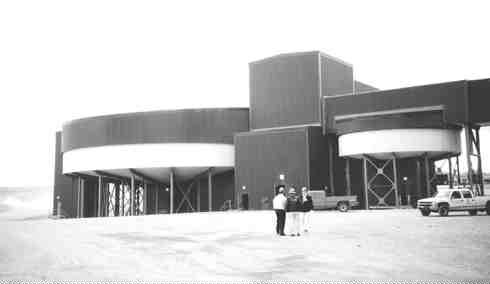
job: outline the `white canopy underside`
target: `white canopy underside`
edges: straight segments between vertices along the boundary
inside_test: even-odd
[[[346,134],[339,137],[339,155],[347,157],[360,158],[365,155],[380,159],[388,159],[393,157],[404,158],[419,156],[426,154],[430,157],[437,157],[445,155],[458,155],[461,151],[460,134],[460,130],[440,129],[391,129],[389,130],[382,130],[359,132]]]
[[[160,144],[142,144],[118,145],[84,148],[68,151],[63,154],[63,173],[81,173],[95,175],[94,171],[98,170],[121,176],[129,177],[132,175],[129,169],[134,169],[150,177],[163,182],[167,182],[172,168],[177,178],[185,180],[205,171],[211,167],[215,168],[212,172],[217,173],[233,169],[234,165],[234,146],[227,144],[185,143],[162,143]]]

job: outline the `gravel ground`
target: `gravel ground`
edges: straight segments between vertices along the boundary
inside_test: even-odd
[[[84,280],[134,280],[145,281],[186,280],[194,282],[207,281],[277,281],[394,280],[474,280],[490,281],[490,217],[482,213],[471,217],[466,213],[453,213],[445,218],[434,215],[423,217],[414,209],[369,211],[356,210],[345,213],[330,211],[312,212],[310,231],[299,237],[278,237],[273,233],[274,214],[270,211],[194,213],[170,215],[157,215],[130,217],[51,220],[38,215],[18,214],[0,214],[0,280],[47,280],[51,281]]]

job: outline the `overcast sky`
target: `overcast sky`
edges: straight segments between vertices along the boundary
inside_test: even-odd
[[[55,133],[65,121],[82,117],[114,113],[177,108],[248,106],[248,62],[280,53],[297,51],[320,50],[353,64],[356,79],[384,89],[464,79],[490,78],[489,1],[340,1],[336,3],[325,1],[171,1],[103,1],[0,1],[0,96],[1,100],[0,125],[0,185],[49,185],[53,183]],[[485,154],[490,152],[490,133],[486,128],[482,136]],[[485,155],[484,170],[490,171],[490,156]]]

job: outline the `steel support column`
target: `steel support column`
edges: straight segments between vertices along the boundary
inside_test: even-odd
[[[170,212],[168,213],[173,214],[174,210],[174,173],[172,169],[170,172]]]
[[[351,185],[350,168],[350,160],[351,159],[347,158],[345,160],[345,169],[346,187],[346,195],[351,195],[352,193]]]
[[[201,211],[200,206],[201,188],[200,185],[200,178],[198,178],[197,181],[196,198],[197,208],[197,212],[200,212]]]
[[[420,158],[417,158],[416,161],[416,174],[417,192],[417,196],[416,200],[421,199],[422,197],[422,175],[421,162]]]
[[[468,168],[467,172],[467,176],[470,187],[473,192],[476,193],[474,188],[473,173],[473,169],[472,165],[471,156],[473,152],[473,147],[471,139],[472,134],[471,131],[470,125],[466,124],[464,128],[465,134],[466,150],[467,168]]]
[[[98,208],[97,215],[99,217],[101,217],[102,213],[102,199],[103,183],[102,176],[99,175],[98,178],[98,201],[97,210]]]
[[[208,211],[211,212],[212,210],[212,170],[211,168],[208,172]]]
[[[482,168],[481,155],[480,142],[479,127],[478,127],[476,128],[475,129],[475,135],[476,135],[474,143],[476,148],[477,154],[477,164],[478,168],[477,170],[479,186],[479,194],[483,196],[484,194],[484,185]]]
[[[155,214],[158,214],[159,212],[159,187],[160,186],[156,185],[155,190]]]
[[[431,184],[430,177],[429,160],[427,153],[424,157],[425,170],[426,188],[426,197],[430,197],[431,195]]]
[[[121,214],[119,215],[124,216],[125,216],[126,211],[125,210],[125,190],[126,186],[124,182],[122,182],[121,187]]]
[[[116,216],[120,216],[120,183],[117,183],[115,189],[115,200],[114,204],[115,206],[114,211],[115,209],[114,215]]]
[[[365,209],[369,209],[369,204],[368,191],[368,187],[369,189],[367,174],[368,176],[367,167],[367,159],[364,157],[362,158],[363,162],[363,167],[364,185],[365,205]]]
[[[148,198],[147,193],[148,189],[147,187],[147,183],[144,182],[143,185],[143,215],[146,215],[147,213],[147,196]]]
[[[461,184],[460,166],[459,161],[459,156],[456,156],[456,162],[457,178],[457,183],[459,187]]]
[[[398,173],[397,168],[396,156],[394,156],[392,161],[393,169],[393,186],[395,193],[395,205],[397,208],[400,207],[399,195],[398,192],[398,182],[397,177]]]
[[[81,187],[82,181],[81,177],[78,177],[77,181],[78,183],[77,190],[76,194],[77,194],[76,198],[77,202],[76,213],[76,218],[80,218],[80,216],[81,208],[80,210],[81,204],[80,200],[81,198]]]
[[[334,178],[334,155],[332,138],[331,137],[333,136],[329,136],[327,142],[328,142],[329,160],[329,166],[328,164],[329,172],[329,180],[330,192],[334,195],[335,195]]]
[[[135,210],[134,211],[135,203],[135,179],[134,175],[131,175],[131,179],[130,194],[130,215],[133,216],[134,216]]]
[[[451,157],[449,158],[448,159],[448,166],[449,176],[448,175],[449,182],[448,180],[449,184],[449,188],[452,189],[453,187],[453,176],[452,161]]]

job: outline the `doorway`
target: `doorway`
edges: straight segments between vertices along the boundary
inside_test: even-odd
[[[248,210],[249,208],[249,197],[248,193],[242,193],[241,196],[241,208],[244,210]]]

